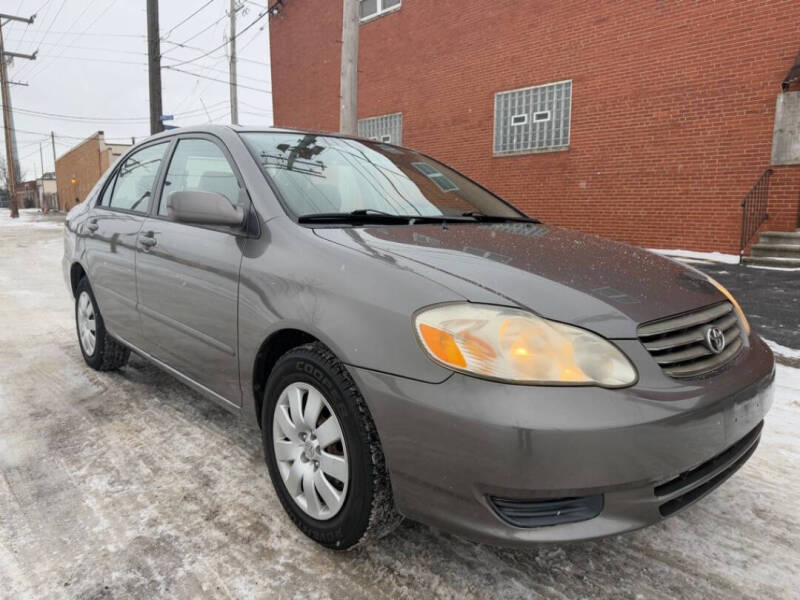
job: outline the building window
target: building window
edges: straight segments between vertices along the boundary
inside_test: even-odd
[[[571,91],[571,80],[495,93],[494,134],[494,155],[498,156],[523,153],[550,151],[569,148],[570,138]]]
[[[360,18],[362,22],[366,21],[386,13],[400,8],[401,0],[360,0]]]
[[[359,136],[386,143],[402,145],[402,112],[358,120],[358,132]]]
[[[456,191],[459,189],[456,184],[434,166],[428,163],[420,162],[413,162],[411,165],[423,174],[439,187],[442,192],[449,192]]]

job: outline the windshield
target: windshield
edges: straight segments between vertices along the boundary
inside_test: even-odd
[[[320,214],[372,211],[393,215],[429,217],[458,216],[473,213],[493,217],[520,218],[524,215],[455,171],[419,153],[383,143],[299,133],[253,132],[242,134],[264,171],[276,185],[289,210],[297,217]]]

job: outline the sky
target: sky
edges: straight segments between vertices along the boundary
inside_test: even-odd
[[[0,0],[0,12],[24,16],[37,15],[33,25],[9,21],[2,26],[6,51],[30,54],[38,49],[36,61],[16,59],[8,66],[9,80],[27,83],[27,87],[14,85],[10,87],[21,170],[26,181],[42,174],[39,147],[41,141],[44,171],[54,171],[50,132],[55,131],[56,155],[60,156],[82,140],[102,129],[108,142],[130,143],[132,136],[138,140],[149,135],[149,97],[148,93],[146,0]],[[227,16],[231,0],[160,0],[159,13],[162,62],[163,114],[176,116],[169,124],[181,126],[213,122],[219,124],[230,123],[227,43],[231,24]],[[272,125],[268,16],[262,16],[268,0],[237,0],[237,56],[239,123],[250,125]]]

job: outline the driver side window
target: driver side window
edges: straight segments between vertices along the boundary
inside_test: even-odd
[[[109,207],[143,213],[147,212],[149,201],[160,165],[168,145],[168,141],[139,150],[127,158],[119,167],[109,203]]]
[[[205,139],[181,139],[178,143],[168,167],[158,211],[159,216],[168,216],[167,197],[172,193],[182,191],[195,191],[214,192],[225,197],[234,205],[239,204],[239,182],[222,150],[215,143]]]

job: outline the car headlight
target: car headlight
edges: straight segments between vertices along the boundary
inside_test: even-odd
[[[608,387],[619,387],[633,384],[637,378],[637,373],[627,357],[615,346],[605,339],[586,330],[545,319],[526,311],[511,308],[467,303],[455,303],[436,306],[420,311],[415,318],[415,327],[421,345],[435,361],[453,370],[516,383],[545,384],[598,385]]]
[[[738,303],[731,293],[721,284],[710,276],[705,275],[709,282],[717,288],[732,304],[743,328],[746,336],[749,336],[750,332],[750,325],[743,311]]]

